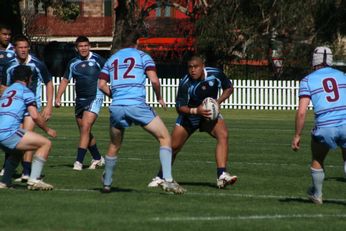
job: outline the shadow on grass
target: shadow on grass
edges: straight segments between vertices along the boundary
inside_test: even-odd
[[[326,176],[325,181],[332,181],[345,182],[346,184],[346,178],[344,177],[327,177]]]
[[[115,187],[111,187],[110,190],[105,191],[103,188],[93,188],[92,190],[98,191],[102,193],[103,194],[107,194],[111,193],[122,192],[122,193],[124,192],[128,193],[137,192],[137,190],[131,189],[121,188]]]
[[[206,187],[217,188],[215,183],[205,182],[185,182],[179,181],[178,183],[183,186],[185,185],[192,186],[201,186]]]
[[[72,164],[59,164],[55,165],[48,165],[44,167],[47,168],[55,168],[66,167],[72,170],[73,170],[74,165]],[[88,169],[89,165],[86,165],[84,163],[82,169],[85,170],[83,169]],[[74,171],[76,171],[75,169]]]
[[[279,199],[279,202],[288,203],[292,202],[296,202],[308,204],[312,204],[313,202],[312,203],[309,199],[299,198],[293,198],[289,197],[291,198]],[[323,199],[323,204],[333,204],[346,206],[346,202],[344,201],[334,199],[325,199],[324,201]]]

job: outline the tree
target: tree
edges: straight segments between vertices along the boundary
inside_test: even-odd
[[[123,0],[121,1],[117,0],[115,6],[115,22],[113,39],[112,48],[113,51],[121,48],[123,34],[127,28],[136,29],[141,31],[145,34],[147,29],[145,21],[146,17],[149,16],[149,12],[159,7],[163,7],[167,6],[174,7],[188,16],[194,22],[204,13],[206,13],[206,9],[208,8],[209,4],[207,0],[145,0],[143,5],[139,5],[139,0]]]
[[[7,24],[12,26],[12,30],[13,34],[16,34],[21,33],[22,29],[21,15],[20,10],[19,4],[20,0],[7,0],[5,1],[0,1],[0,22],[3,23]]]
[[[288,1],[280,0],[215,0],[210,3],[206,13],[197,22],[196,26],[197,48],[199,51],[206,54],[210,61],[220,66],[229,62],[230,60],[246,58],[251,59],[270,59],[276,55],[285,59],[284,63],[288,65],[295,65],[308,66],[310,59],[311,49],[317,44],[327,44],[332,45],[337,35],[344,34],[345,23],[341,19],[345,17],[345,1],[334,1],[312,0],[303,1],[297,0]]]

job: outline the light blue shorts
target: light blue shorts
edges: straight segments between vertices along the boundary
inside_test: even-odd
[[[318,127],[313,129],[311,133],[312,134],[312,138],[318,142],[319,142],[326,145],[331,149],[336,149],[339,145],[339,147],[346,148],[346,125],[341,125],[343,126],[333,127]]]
[[[111,106],[109,107],[110,115],[110,123],[112,127],[119,128],[123,128],[130,127],[132,124],[144,126],[148,124],[155,118],[157,114],[156,113],[151,107],[146,104],[139,104],[141,105],[121,106]]]
[[[22,138],[25,134],[27,131],[27,130],[19,128],[15,133],[8,138],[4,140],[1,141],[0,144],[1,147],[5,152],[10,150],[14,150],[19,142],[20,142]]]

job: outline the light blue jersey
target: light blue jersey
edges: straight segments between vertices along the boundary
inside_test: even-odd
[[[326,67],[317,70],[306,76],[300,83],[299,97],[309,97],[311,100],[314,107],[315,121],[315,127],[334,127],[346,124],[346,75],[342,72],[332,68]]]
[[[32,80],[32,81],[28,87],[34,94],[36,99],[36,101],[38,108],[41,108],[42,102],[41,97],[42,99],[42,84],[43,82],[46,86],[48,82],[50,82],[52,78],[45,64],[35,57],[29,54],[28,58],[25,63],[21,63],[30,67],[33,73]],[[13,79],[12,79],[14,68],[22,64],[17,60],[19,59],[15,58],[9,63],[5,66],[3,70],[3,74],[1,83],[2,85],[6,85],[8,86],[13,83]]]
[[[138,50],[134,48],[126,48],[120,50],[114,54],[108,59],[101,72],[99,78],[103,79],[110,83],[111,87],[112,97],[112,106],[127,105],[136,105],[141,104],[146,102],[146,91],[145,89],[146,71],[151,70],[156,70],[154,61],[149,55],[142,51]]]
[[[8,138],[14,134],[19,129],[23,119],[24,115],[27,111],[27,107],[31,105],[36,105],[35,97],[32,91],[27,88],[27,87],[20,83],[14,83],[6,89],[0,99],[0,142]]]

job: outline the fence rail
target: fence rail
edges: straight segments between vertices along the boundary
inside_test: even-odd
[[[234,90],[233,95],[221,105],[221,108],[228,109],[241,109],[264,110],[296,110],[298,103],[298,97],[299,81],[292,80],[290,81],[266,80],[233,80]],[[171,78],[161,79],[162,93],[168,107],[175,107],[175,101],[179,83],[179,79]],[[74,106],[75,93],[74,88],[75,84],[72,80],[68,85],[64,94],[62,97],[61,102],[62,106]],[[151,83],[147,79],[146,84],[146,90],[147,94],[146,101],[151,106],[156,107],[160,106],[156,99]],[[53,83],[56,93],[60,83],[61,77],[53,77]],[[103,106],[106,106],[110,105],[111,101],[108,97],[105,97]],[[45,90],[43,88],[43,103],[46,104]]]

